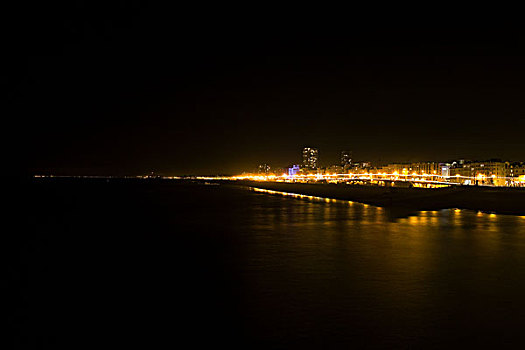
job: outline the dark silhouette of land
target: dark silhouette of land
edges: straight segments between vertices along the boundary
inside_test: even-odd
[[[449,208],[467,209],[504,214],[525,215],[525,188],[486,187],[478,186],[455,186],[444,188],[427,189],[423,188],[404,188],[339,184],[316,184],[271,182],[237,181],[237,184],[271,190],[359,202],[384,207],[411,210],[437,210]]]

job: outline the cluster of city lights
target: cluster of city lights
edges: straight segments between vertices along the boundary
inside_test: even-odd
[[[366,173],[354,174],[350,173],[346,174],[297,174],[293,175],[285,174],[279,175],[271,174],[267,175],[255,174],[247,174],[232,176],[200,176],[190,177],[190,179],[203,180],[224,180],[228,181],[245,180],[267,182],[286,182],[313,183],[317,182],[322,183],[335,183],[364,182],[368,183],[407,182],[413,183],[416,187],[420,185],[425,185],[422,187],[439,187],[463,184],[485,183],[487,176],[483,174],[478,174],[474,177],[456,175],[452,176],[439,175],[435,174],[420,174],[414,173],[410,174],[388,173]],[[525,186],[525,174],[518,177],[497,177],[491,174],[490,179],[502,179],[508,184],[520,186]],[[97,176],[65,176],[43,175],[34,175],[35,178],[57,177],[90,178],[104,178],[108,179],[119,177]],[[163,179],[183,179],[187,177],[163,177]],[[150,178],[147,176],[130,177],[124,177],[125,178]]]
[[[351,181],[365,181],[369,182],[392,181],[403,181],[417,183],[422,183],[438,185],[444,185],[448,186],[467,182],[472,184],[476,182],[482,183],[487,177],[483,174],[479,174],[474,177],[456,175],[454,176],[449,176],[433,174],[419,174],[415,173],[409,174],[401,174],[395,172],[393,173],[387,173],[337,174],[299,174],[293,175],[283,174],[279,176],[275,175],[245,174],[228,178],[230,180],[272,181],[281,182],[316,182],[343,183]],[[505,177],[497,177],[492,174],[491,179],[503,179],[510,182],[525,184],[525,174],[517,178]]]

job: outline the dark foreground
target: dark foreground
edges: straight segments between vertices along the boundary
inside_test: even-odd
[[[16,310],[3,313],[9,324],[4,341],[14,342],[13,348],[143,347],[210,348],[316,348],[384,348],[519,347],[525,340],[525,218],[454,210],[428,211],[404,218],[393,219],[386,209],[354,203],[305,200],[261,193],[230,185],[209,186],[196,183],[125,181],[48,180],[30,183],[11,204],[16,209],[9,219],[19,224],[2,232],[8,294],[4,301]]]
[[[243,185],[272,190],[338,199],[348,200],[401,210],[411,211],[426,210],[437,210],[451,208],[456,208],[505,214],[525,215],[525,188],[505,188],[466,186],[461,186],[437,189],[383,187],[339,184],[315,184],[243,181],[238,183]]]

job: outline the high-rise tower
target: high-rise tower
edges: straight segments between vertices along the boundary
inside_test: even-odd
[[[318,149],[314,148],[306,147],[303,150],[303,167],[310,170],[314,170],[318,168]]]
[[[342,151],[341,154],[341,167],[342,165],[343,169],[347,169],[350,168],[352,161],[352,152],[350,151]]]

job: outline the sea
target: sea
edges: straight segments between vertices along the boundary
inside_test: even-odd
[[[103,179],[54,179],[31,179],[16,207],[17,227],[3,231],[5,251],[9,252],[6,268],[9,311],[6,315],[9,339],[14,348],[76,348],[80,347],[129,348],[195,348],[291,349],[393,348],[520,347],[525,342],[525,217],[451,209],[398,214],[387,209],[359,203],[261,191],[250,187],[187,181]]]

